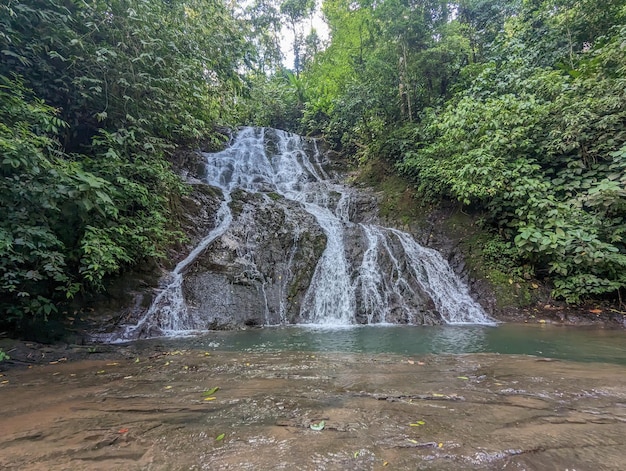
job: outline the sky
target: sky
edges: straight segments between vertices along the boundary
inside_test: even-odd
[[[323,18],[321,11],[321,1],[318,1],[315,13],[312,19],[302,23],[305,38],[309,33],[312,27],[316,29],[318,35],[323,44],[329,37],[329,29]],[[281,33],[281,49],[283,56],[283,62],[284,66],[290,69],[294,67],[293,40],[293,33],[285,24]]]

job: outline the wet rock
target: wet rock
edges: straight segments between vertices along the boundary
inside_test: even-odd
[[[276,195],[239,191],[234,193],[232,204],[234,219],[230,227],[190,268],[185,277],[184,292],[190,314],[206,320],[207,326],[214,328],[232,328],[244,325],[291,323],[300,321],[300,305],[305,294],[317,262],[325,247],[326,238],[322,230],[311,215],[303,211],[299,204]]]

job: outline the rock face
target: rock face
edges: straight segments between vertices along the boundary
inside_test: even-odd
[[[184,292],[189,312],[197,318],[207,319],[208,328],[229,328],[245,325],[300,323],[300,306],[307,289],[317,262],[325,247],[326,237],[314,218],[294,202],[275,195],[239,191],[234,194],[231,206],[233,221],[228,230],[201,255],[185,275]]]
[[[206,167],[196,160],[186,177],[195,185],[192,195],[181,202],[182,225],[190,238],[190,245],[177,251],[188,256],[178,262],[171,273],[163,278],[162,285],[151,306],[134,326],[128,325],[121,339],[160,335],[176,335],[181,331],[237,328],[247,326],[307,323],[333,325],[382,323],[407,324],[472,323],[490,321],[440,254],[419,244],[408,233],[378,225],[376,196],[345,187],[332,170],[338,166],[318,150],[316,142],[277,130],[245,128],[232,142],[230,147],[220,152],[205,155]]]
[[[308,320],[300,311],[310,285],[316,266],[326,247],[327,237],[313,216],[304,211],[301,204],[271,193],[254,193],[235,191],[230,206],[233,213],[233,220],[228,230],[195,260],[184,276],[183,291],[189,314],[196,319],[203,319],[206,324],[197,327],[212,329],[229,329],[244,326],[290,324],[300,323]],[[393,255],[402,252],[400,240],[391,238],[389,249],[376,253],[377,273],[387,280],[375,288],[369,287],[362,272],[371,242],[367,239],[373,237],[362,224],[347,223],[343,238],[345,254],[350,269],[349,278],[360,295],[354,297],[356,323],[438,324],[442,321],[431,298],[414,279],[394,290],[393,284],[403,284],[397,272],[398,261]],[[356,195],[351,199],[348,211],[356,221],[372,221],[371,200],[365,195]],[[386,299],[387,310],[381,312],[370,305],[372,296]]]

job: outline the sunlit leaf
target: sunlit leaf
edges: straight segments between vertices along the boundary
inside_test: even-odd
[[[470,379],[466,376],[459,376],[456,378],[464,380],[468,380]]]
[[[216,393],[219,389],[219,387],[214,387],[206,391],[204,391],[202,395],[205,396],[211,396]]]
[[[218,435],[215,439],[217,441],[222,441],[225,437],[225,433],[222,433]]]
[[[211,401],[216,400],[216,397],[212,396],[210,397],[208,397],[204,398],[204,401]]]

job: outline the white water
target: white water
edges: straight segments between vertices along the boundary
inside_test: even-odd
[[[363,234],[364,254],[358,265],[348,260],[345,249],[346,228],[356,226],[349,220],[350,190],[332,181],[322,167],[320,153],[315,145],[313,155],[307,155],[302,137],[281,131],[258,128],[243,128],[230,147],[221,152],[205,155],[207,160],[207,183],[222,189],[225,198],[216,218],[216,227],[176,268],[148,311],[136,325],[127,327],[121,338],[127,339],[153,335],[154,330],[161,335],[175,335],[202,328],[203,322],[192,318],[187,311],[182,291],[184,272],[209,245],[227,231],[232,221],[232,214],[228,206],[232,191],[238,189],[250,192],[274,192],[302,205],[303,209],[312,215],[326,234],[327,245],[318,263],[301,307],[301,317],[314,325],[344,326],[356,323],[357,303],[364,310],[367,323],[386,323],[391,310],[400,311],[410,323],[414,318],[415,305],[411,286],[417,285],[430,296],[435,307],[444,321],[450,324],[493,324],[480,306],[469,296],[467,287],[461,282],[438,252],[421,246],[409,235],[400,231],[367,224],[359,224]],[[281,299],[281,321],[284,317],[286,300]],[[265,313],[267,319],[267,299],[263,288]],[[383,258],[390,269],[386,274],[382,262]],[[285,254],[286,258],[293,258],[293,254]]]

